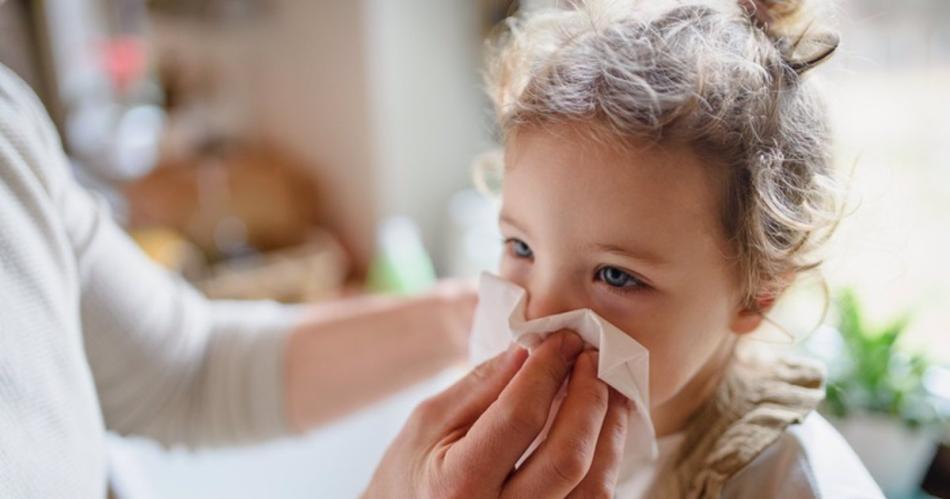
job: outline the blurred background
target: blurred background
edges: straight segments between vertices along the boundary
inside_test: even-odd
[[[109,199],[116,217],[150,256],[214,297],[309,302],[354,292],[418,292],[443,275],[469,277],[494,266],[500,246],[493,203],[472,191],[472,166],[479,154],[497,146],[490,111],[480,83],[484,36],[520,2],[505,0],[0,0],[0,59],[34,87],[56,123],[80,181]],[[848,180],[849,211],[830,249],[825,273],[833,307],[824,315],[817,281],[805,281],[785,302],[774,320],[795,338],[794,346],[826,360],[831,378],[825,412],[851,442],[890,497],[950,497],[950,453],[943,448],[950,395],[950,79],[950,2],[939,0],[848,0],[839,2],[837,20],[844,42],[833,61],[817,71],[836,124],[838,169]],[[452,371],[300,439],[241,449],[192,452],[114,436],[110,441],[114,487],[121,497],[354,497],[360,492],[387,444],[416,402],[458,375]],[[520,8],[534,8],[554,0],[522,0]]]

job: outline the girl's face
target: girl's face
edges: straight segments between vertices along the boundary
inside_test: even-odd
[[[527,290],[527,319],[583,308],[590,308],[650,350],[651,403],[655,418],[667,408],[675,413],[687,411],[693,400],[710,390],[728,358],[737,335],[756,329],[762,317],[741,306],[737,275],[719,219],[720,179],[688,147],[658,146],[625,152],[583,139],[569,126],[519,130],[507,145],[500,227],[506,242],[500,274]]]

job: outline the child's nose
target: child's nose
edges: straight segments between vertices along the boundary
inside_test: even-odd
[[[584,307],[582,300],[575,296],[573,286],[556,280],[545,282],[532,283],[527,290],[527,298],[525,310],[525,319],[529,320],[554,315]]]

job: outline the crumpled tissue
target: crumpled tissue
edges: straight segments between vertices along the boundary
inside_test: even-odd
[[[635,340],[589,309],[580,309],[531,320],[525,320],[526,291],[518,286],[492,274],[483,273],[479,285],[479,300],[470,337],[469,358],[474,365],[505,351],[513,340],[530,351],[549,334],[565,329],[574,331],[587,343],[598,349],[598,377],[633,402],[634,410],[629,419],[623,469],[634,463],[656,459],[657,449],[654,428],[650,415],[649,392],[649,352]],[[564,387],[552,408],[546,427],[522,458],[519,464],[531,454],[546,436],[564,394]]]

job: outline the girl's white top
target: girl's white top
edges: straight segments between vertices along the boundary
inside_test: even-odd
[[[819,413],[813,412],[800,423],[791,425],[776,442],[769,446],[744,468],[727,481],[721,495],[722,499],[839,499],[885,499],[883,495],[858,458],[838,432]],[[685,435],[680,433],[658,439],[658,457],[654,462],[645,464],[629,476],[621,479],[614,496],[618,499],[647,499],[648,491],[659,471],[669,464],[682,444]]]

